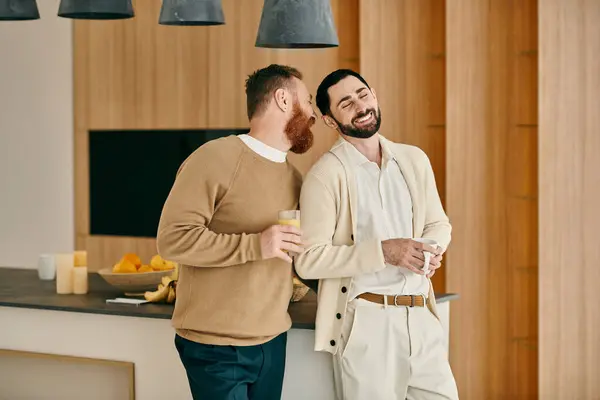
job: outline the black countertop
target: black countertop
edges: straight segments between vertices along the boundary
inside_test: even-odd
[[[98,314],[161,319],[170,319],[173,311],[173,305],[148,303],[137,306],[124,304],[107,304],[105,300],[120,297],[124,297],[123,293],[109,285],[97,273],[90,273],[89,278],[89,293],[85,295],[62,295],[56,294],[56,281],[43,281],[39,279],[36,270],[12,268],[0,268],[0,306]],[[290,304],[289,310],[294,328],[301,329],[314,329],[314,325],[316,313],[316,294],[311,290],[301,301]],[[456,294],[436,294],[436,301],[440,303],[458,298]]]

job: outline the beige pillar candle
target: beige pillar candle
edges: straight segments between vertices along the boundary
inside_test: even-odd
[[[58,294],[73,294],[73,277],[74,261],[74,257],[72,253],[67,253],[63,254],[55,254],[56,266],[56,290]]]
[[[74,254],[74,266],[77,267],[83,267],[88,265],[87,260],[87,251],[83,250],[81,251],[75,251]]]
[[[87,266],[76,266],[73,270],[73,294],[88,294],[88,270]]]

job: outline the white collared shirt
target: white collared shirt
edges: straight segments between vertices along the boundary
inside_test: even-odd
[[[263,157],[268,159],[274,162],[282,163],[286,161],[287,153],[279,150],[270,146],[251,136],[247,134],[239,135],[238,136],[248,147],[256,153]]]
[[[393,155],[389,154],[383,149],[381,168],[375,163],[370,161],[348,142],[347,145],[353,148],[351,152],[354,164],[357,193],[357,206],[355,243],[371,239],[384,240],[395,238],[413,238],[413,222],[412,201],[409,189],[400,168]],[[386,265],[385,269],[379,272],[366,274],[353,277],[353,283],[349,299],[351,299],[362,293],[368,292],[389,295],[429,294],[429,281],[425,276],[419,275],[405,268],[390,265]]]

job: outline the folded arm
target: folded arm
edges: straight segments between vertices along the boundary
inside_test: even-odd
[[[306,279],[321,279],[350,277],[366,273],[376,272],[385,268],[382,248],[379,240],[364,241],[358,244],[336,245],[332,244],[337,224],[337,213],[338,205],[332,188],[328,188],[316,174],[309,173],[304,182],[300,196],[301,220],[305,249],[295,260],[295,268],[300,277]],[[351,243],[350,237],[347,243]]]

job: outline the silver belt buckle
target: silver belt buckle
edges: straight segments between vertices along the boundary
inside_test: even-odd
[[[398,307],[399,306],[397,302],[398,295],[394,295],[394,306]]]

